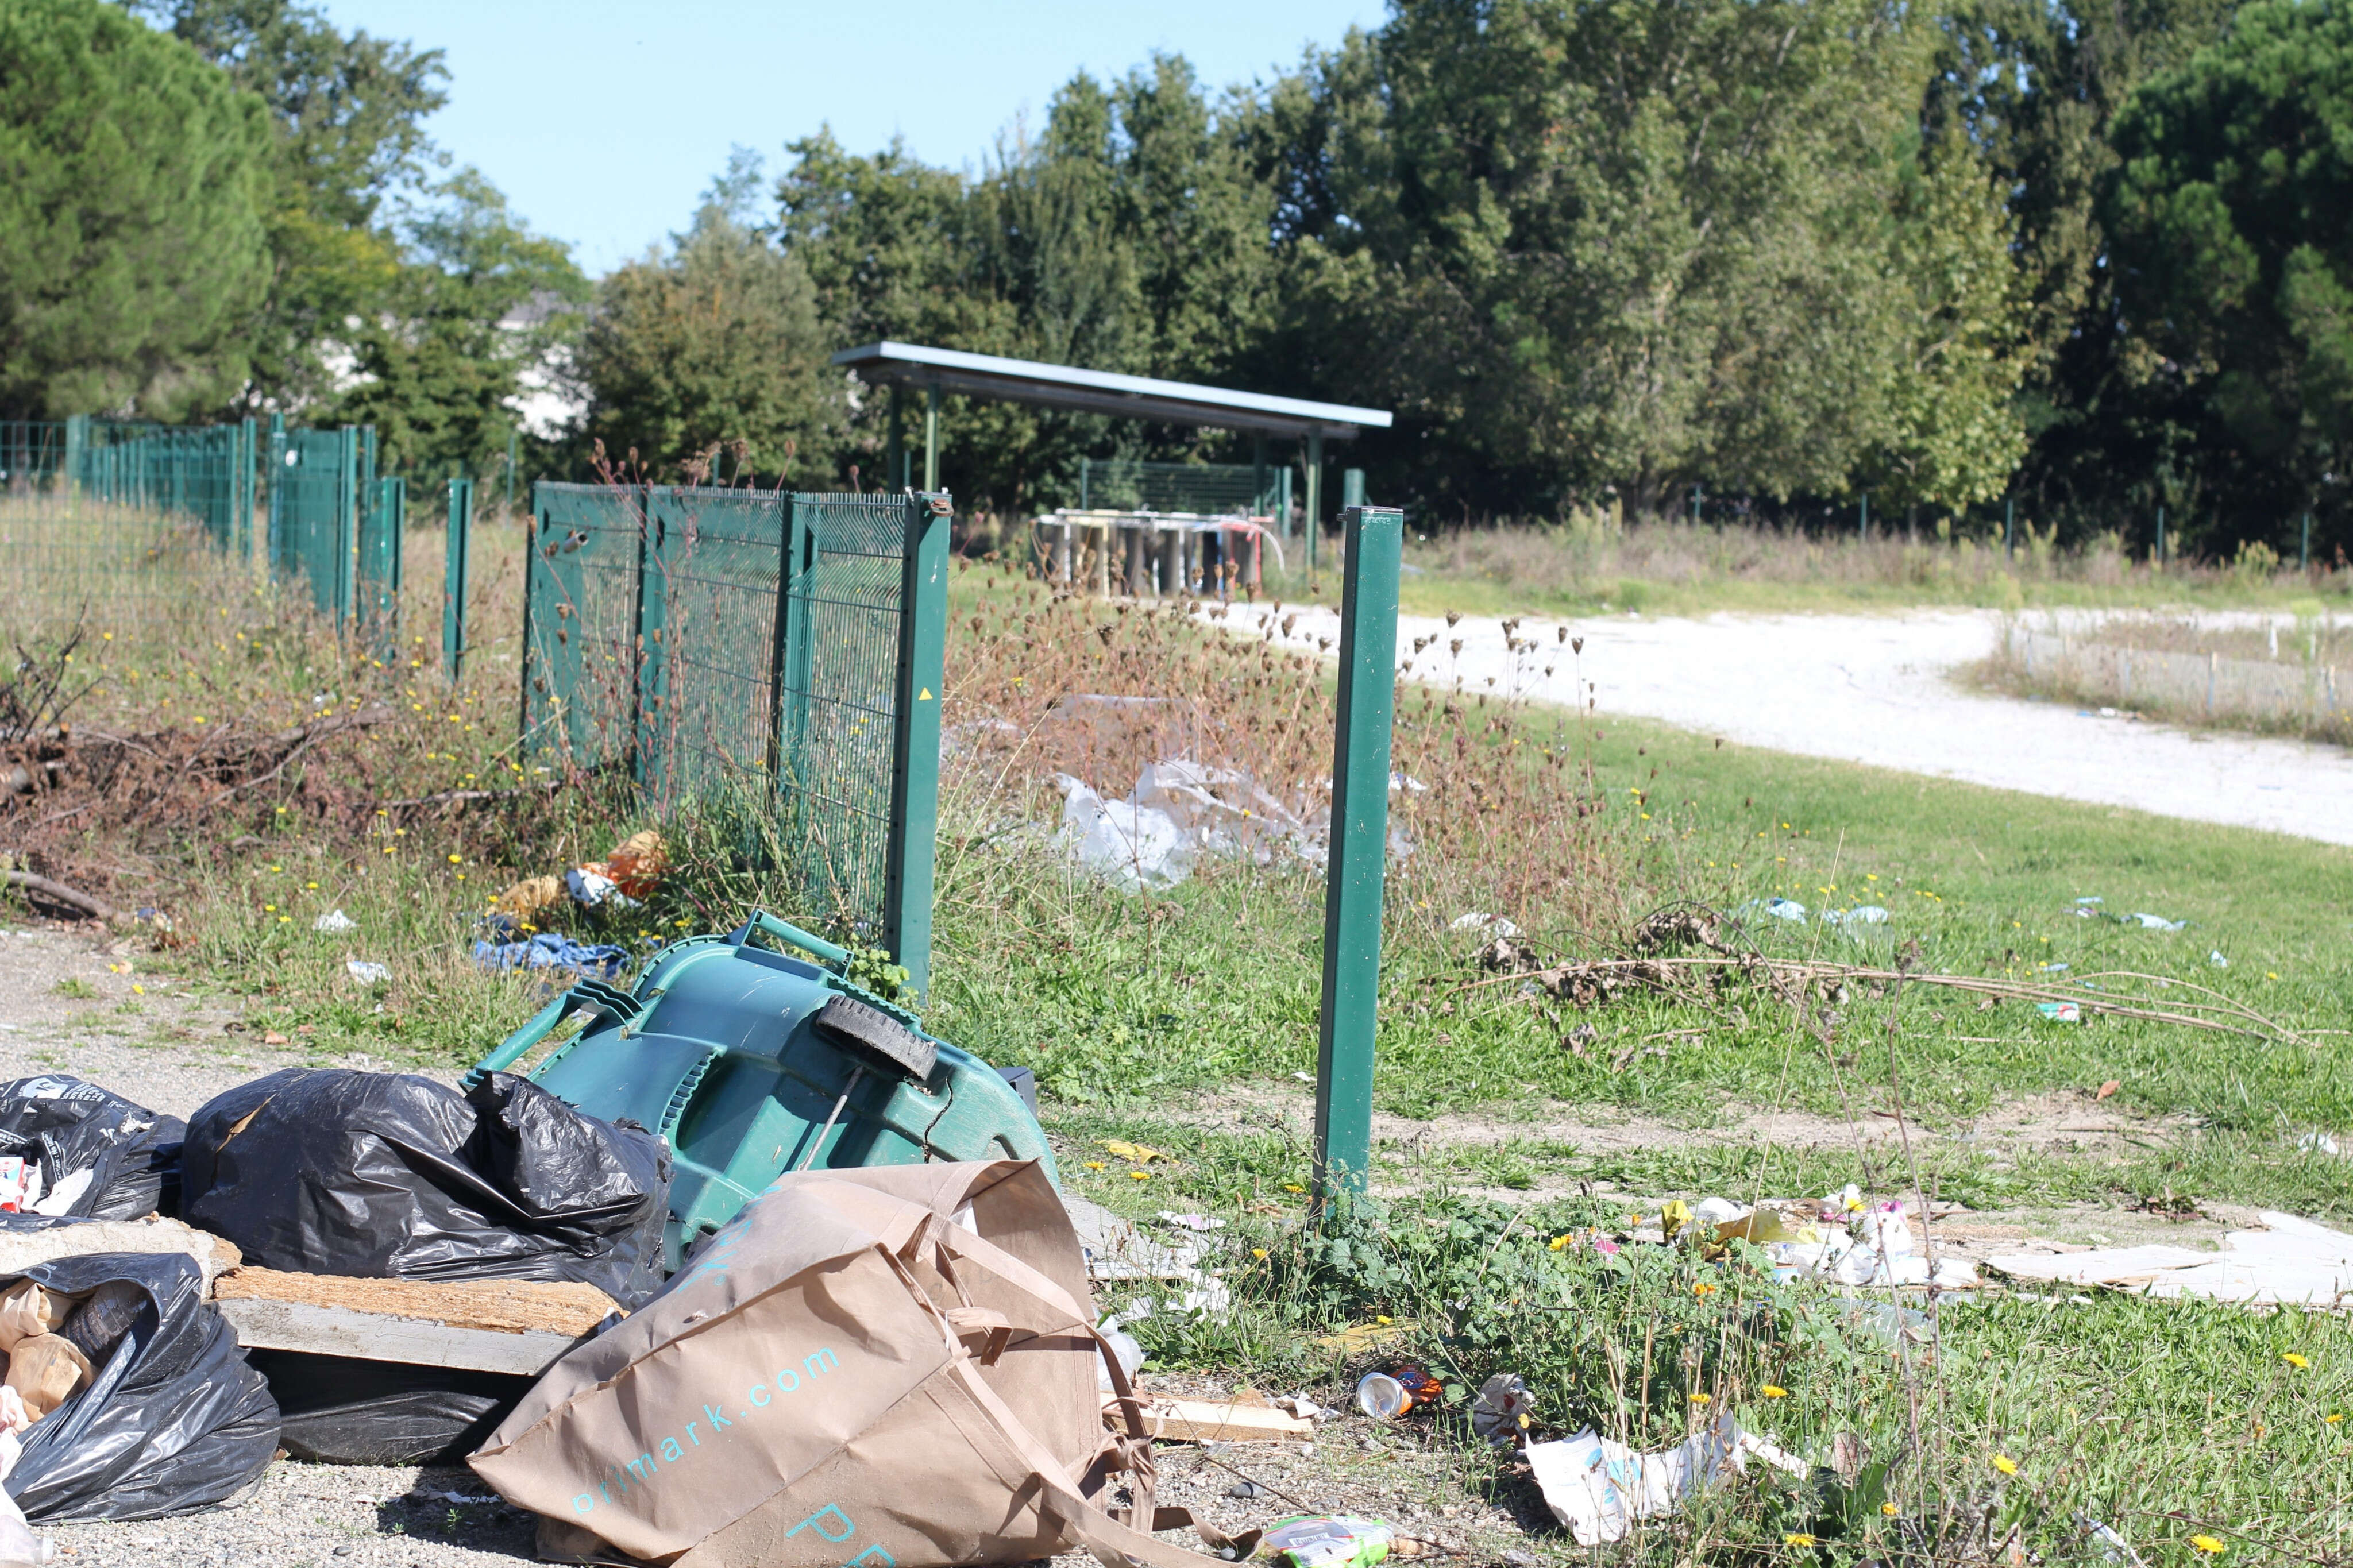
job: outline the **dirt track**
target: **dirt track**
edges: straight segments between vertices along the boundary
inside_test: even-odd
[[[1924,610],[1888,616],[1712,616],[1702,620],[1610,615],[1569,619],[1527,616],[1516,635],[1538,644],[1534,653],[1513,653],[1498,619],[1465,616],[1452,630],[1440,618],[1406,616],[1399,620],[1399,662],[1414,679],[1581,706],[1589,693],[1601,712],[1650,717],[1744,743],[2178,817],[2264,829],[2338,844],[2353,844],[2353,756],[2338,746],[2198,731],[2087,713],[2070,706],[1979,695],[1956,687],[1948,673],[1992,652],[2000,624],[1991,611]],[[1286,643],[1306,648],[1339,635],[1335,611],[1299,610]],[[1235,606],[1229,625],[1254,635],[1275,607]],[[1556,639],[1561,625],[1584,643],[1579,656]],[[1437,637],[1418,658],[1409,651],[1415,637]]]

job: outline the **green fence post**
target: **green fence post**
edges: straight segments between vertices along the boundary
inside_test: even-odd
[[[1319,1204],[1343,1190],[1362,1193],[1369,1165],[1373,1079],[1378,1008],[1383,889],[1386,864],[1402,517],[1398,509],[1365,507],[1345,513],[1338,700],[1327,867],[1315,1119],[1314,1182]]]
[[[387,666],[396,663],[406,498],[404,479],[396,476],[377,479],[368,488],[359,563],[362,590],[355,611],[357,620],[376,641],[382,659]]]
[[[273,412],[269,420],[269,459],[265,468],[269,479],[265,536],[262,546],[266,572],[274,578],[281,571],[282,520],[288,445],[283,414]]]
[[[944,682],[952,499],[942,492],[909,497],[902,564],[896,690],[894,695],[891,818],[886,859],[883,944],[909,974],[909,984],[919,996],[928,988],[937,816],[941,692]]]
[[[1342,509],[1359,508],[1365,504],[1365,477],[1362,468],[1345,468],[1342,477],[1343,484]]]
[[[85,415],[69,416],[66,421],[65,443],[64,482],[62,487],[69,495],[84,483],[83,468],[88,449],[89,416]]]
[[[2165,506],[2159,505],[2156,511],[2156,563],[2161,568],[2167,561],[2166,510]]]
[[[2299,571],[2308,574],[2310,566],[2311,513],[2307,510],[2301,519],[2299,554]]]
[[[1867,541],[1869,537],[1869,491],[1861,493],[1859,513],[1859,539]]]
[[[515,488],[519,460],[519,432],[511,428],[505,461],[505,510],[510,515],[514,508]]]
[[[470,479],[453,476],[448,482],[442,630],[442,655],[445,670],[452,686],[460,681],[466,645],[466,616],[469,590],[470,533],[473,507],[473,485]]]
[[[2014,498],[2005,497],[2004,546],[2006,561],[2014,559]]]
[[[668,682],[667,611],[668,607],[670,517],[679,500],[678,492],[650,486],[644,488],[636,567],[635,668],[632,683],[634,776],[640,788],[654,788],[659,799],[669,782],[667,764],[671,759],[667,708]]]
[[[338,433],[337,517],[335,540],[336,562],[332,609],[333,621],[339,633],[345,629],[357,600],[356,581],[362,465],[360,432],[355,426],[343,426]]]

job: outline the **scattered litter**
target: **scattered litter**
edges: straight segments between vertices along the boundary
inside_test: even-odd
[[[320,933],[337,933],[347,932],[357,929],[357,922],[339,908],[315,918],[311,930]]]
[[[1389,786],[1392,793],[1402,791],[1414,794],[1427,794],[1429,786],[1419,780],[1399,771],[1393,771],[1390,776]]]
[[[1167,1161],[1170,1157],[1161,1151],[1124,1140],[1113,1139],[1103,1142],[1101,1146],[1116,1157],[1138,1163],[1146,1163],[1155,1161]]]
[[[2228,1231],[2216,1253],[2158,1244],[2056,1255],[2013,1256],[1990,1259],[1987,1267],[2013,1278],[2088,1286],[2100,1285],[2168,1298],[2190,1296],[2256,1305],[2292,1303],[2337,1308],[2353,1294],[2353,1237],[2284,1213],[2263,1211],[2259,1216],[2265,1229]]]
[[[2146,912],[2136,912],[2120,918],[2121,923],[2139,925],[2142,929],[2169,931],[2178,931],[2185,929],[2188,923],[2187,920],[2169,920],[2161,916]]]
[[[1450,930],[1457,931],[1481,931],[1501,938],[1510,938],[1517,935],[1519,929],[1514,922],[1506,918],[1480,911],[1469,911],[1456,918],[1450,924]]]
[[[160,1115],[94,1084],[66,1075],[43,1075],[0,1084],[0,1148],[9,1151],[9,1159],[0,1159],[0,1208],[13,1191],[19,1210],[52,1215],[129,1220],[176,1207],[179,1147],[185,1125],[177,1118]],[[10,1159],[16,1161],[12,1183]]]
[[[1228,1222],[1223,1217],[1213,1217],[1195,1213],[1180,1214],[1161,1210],[1156,1216],[1161,1222],[1197,1233],[1205,1233],[1226,1227]]]
[[[1419,1330],[1419,1320],[1411,1318],[1388,1319],[1381,1318],[1373,1321],[1356,1324],[1333,1335],[1320,1337],[1314,1342],[1319,1347],[1352,1355],[1374,1349]]]
[[[2077,1528],[2098,1543],[2105,1561],[2129,1568],[2144,1568],[2143,1561],[2126,1540],[2112,1528],[2078,1510],[2072,1518]]]
[[[1303,817],[1243,772],[1215,767],[1180,757],[1144,767],[1127,800],[1107,799],[1073,775],[1056,773],[1054,781],[1066,796],[1058,840],[1087,869],[1128,890],[1173,886],[1188,877],[1193,862],[1203,854],[1241,855],[1263,866],[1285,852],[1319,866],[1326,854],[1324,821]]]
[[[2082,1022],[2080,1004],[2070,1001],[2047,1001],[2037,1004],[2038,1012],[2045,1020],[2071,1024]]]
[[[2208,961],[2211,966],[2226,969],[2230,967],[2230,960],[2217,949],[2210,952]]]
[[[1641,1454],[1589,1429],[1569,1439],[1529,1445],[1525,1452],[1547,1506],[1581,1547],[1623,1540],[1638,1521],[1667,1517],[1674,1512],[1688,1495],[1744,1471],[1751,1457],[1800,1479],[1808,1473],[1805,1464],[1762,1438],[1741,1429],[1728,1410],[1712,1426],[1672,1449]]]
[[[478,941],[473,952],[478,966],[490,970],[564,970],[596,979],[616,979],[630,960],[627,949],[614,944],[590,944],[559,933],[543,932],[526,941],[501,942]]]
[[[1808,915],[1806,906],[1793,900],[1777,896],[1768,900],[1752,900],[1741,906],[1736,912],[1743,914],[1755,911],[1780,920],[1795,922],[1803,922]]]
[[[2075,914],[2080,918],[2095,918],[2105,902],[2104,898],[2098,896],[2079,897],[2074,900]]]
[[[18,1503],[4,1489],[0,1489],[0,1568],[39,1568],[55,1561],[58,1552],[54,1540],[45,1535],[34,1535]],[[21,1457],[21,1444],[15,1429],[0,1430],[0,1482],[6,1481]]]
[[[363,984],[372,985],[388,983],[393,975],[388,965],[378,962],[353,959],[346,962],[346,970],[352,978]]]
[[[2301,1150],[2333,1157],[2337,1156],[2341,1152],[2337,1142],[2332,1135],[2325,1131],[2314,1131],[2306,1134],[2298,1141],[2297,1147]]]
[[[1296,1516],[1279,1521],[1267,1531],[1261,1542],[1259,1553],[1282,1568],[1371,1568],[1389,1558],[1420,1556],[1423,1543],[1400,1536],[1388,1521],[1359,1516],[1335,1514],[1320,1516]]]
[[[2038,966],[2042,973],[2065,973],[2072,967],[2069,963],[2064,961],[2045,962]]]
[[[1822,922],[1832,926],[1884,924],[1892,918],[1889,910],[1883,907],[1866,904],[1844,910],[1824,910],[1820,917]]]
[[[1497,1374],[1489,1378],[1481,1387],[1473,1400],[1472,1415],[1474,1433],[1494,1447],[1517,1447],[1534,1423],[1535,1401],[1522,1378],[1514,1374]]]
[[[1294,1070],[1292,1075],[1293,1080],[1303,1083],[1313,1084],[1316,1081],[1314,1076],[1303,1070]]]

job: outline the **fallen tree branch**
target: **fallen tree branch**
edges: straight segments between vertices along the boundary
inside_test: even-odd
[[[110,921],[115,917],[111,908],[99,900],[70,887],[28,871],[11,869],[0,873],[0,880],[54,904],[79,911],[93,921]]]
[[[318,742],[342,732],[366,728],[391,720],[394,710],[387,705],[379,704],[346,714],[341,714],[280,732],[273,741],[289,748],[274,768],[228,787],[207,801],[206,809],[217,806],[238,794],[280,777],[288,766]]]

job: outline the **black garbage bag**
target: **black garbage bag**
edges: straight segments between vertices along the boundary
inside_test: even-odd
[[[87,1186],[60,1212],[75,1216],[105,1219],[140,1219],[152,1213],[174,1215],[178,1200],[180,1148],[186,1126],[178,1118],[160,1115],[88,1081],[66,1075],[46,1075],[17,1079],[0,1087],[0,1154],[39,1158],[46,1194],[53,1194],[87,1169]]]
[[[493,1073],[466,1094],[420,1076],[290,1068],[225,1092],[192,1117],[183,1156],[183,1218],[235,1242],[248,1263],[282,1270],[367,1277],[438,1279],[509,1279],[585,1282],[633,1310],[658,1290],[670,1173],[668,1152],[642,1127],[586,1117],[525,1079]]]
[[[148,1519],[186,1513],[239,1500],[258,1484],[279,1447],[280,1415],[262,1376],[246,1363],[231,1329],[206,1299],[203,1271],[185,1254],[96,1253],[52,1259],[0,1282],[27,1279],[65,1296],[98,1298],[107,1286],[126,1282],[145,1296],[111,1346],[100,1345],[91,1382],[25,1432],[20,1459],[5,1483],[29,1519],[35,1522]]]
[[[280,1445],[297,1460],[331,1464],[403,1466],[458,1462],[480,1446],[536,1383],[529,1376],[256,1349],[247,1358],[266,1377],[281,1414]]]

